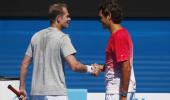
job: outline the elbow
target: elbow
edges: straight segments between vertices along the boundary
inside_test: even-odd
[[[131,70],[131,66],[127,66],[127,71],[130,72]]]
[[[126,72],[130,73],[131,71],[131,66],[124,66],[123,69],[124,72]]]
[[[127,66],[122,66],[122,71],[125,72],[130,73],[131,71],[131,66],[129,65],[125,65]]]
[[[128,61],[123,63],[122,64],[122,71],[127,72],[131,72],[131,66],[129,62]]]

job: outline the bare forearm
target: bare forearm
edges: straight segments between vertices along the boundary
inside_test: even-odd
[[[129,85],[131,70],[131,66],[129,61],[124,61],[126,62],[122,62],[121,65],[121,71],[122,73],[121,77],[122,75],[121,80],[121,90],[120,88],[121,92],[126,92],[127,94]]]
[[[23,87],[25,86],[25,78],[27,74],[28,70],[28,68],[30,61],[31,58],[27,56],[25,56],[20,67],[20,86]]]
[[[66,60],[69,65],[73,71],[82,72],[87,72],[87,67],[79,62],[75,57],[74,55],[70,55],[66,57]]]
[[[25,86],[25,81],[24,83],[25,79],[25,78],[27,74],[28,69],[27,69],[25,65],[21,65],[20,72],[20,86]]]
[[[76,66],[72,68],[72,70],[80,72],[87,72],[87,67],[83,64],[81,64],[81,63],[77,61],[77,63],[73,66]]]

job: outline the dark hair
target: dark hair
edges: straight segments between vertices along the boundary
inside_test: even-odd
[[[54,4],[49,7],[49,13],[48,11],[50,21],[51,23],[55,20],[57,16],[63,14],[63,7],[67,8],[67,5],[64,3],[56,3],[58,4]]]
[[[110,13],[111,15],[111,17],[113,22],[118,24],[121,23],[122,19],[123,21],[123,14],[121,9],[117,2],[117,0],[106,0],[106,1],[102,3],[99,7],[99,11],[102,11],[102,13],[105,17],[109,16]]]

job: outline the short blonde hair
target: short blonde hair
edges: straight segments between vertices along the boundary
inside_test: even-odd
[[[64,3],[56,3],[58,4],[54,4],[49,7],[49,12],[48,13],[51,24],[54,20],[55,22],[56,17],[59,15],[63,14],[63,8],[67,8],[67,5]]]

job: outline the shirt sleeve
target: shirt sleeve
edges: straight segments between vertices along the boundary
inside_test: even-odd
[[[127,38],[129,37],[124,34],[121,33],[115,37],[115,47],[116,61],[119,62],[125,61],[130,59],[130,45]]]
[[[61,51],[64,57],[67,57],[69,55],[77,53],[76,52],[75,48],[74,48],[68,35],[65,35],[63,38],[61,45]]]
[[[30,57],[34,56],[33,55],[33,48],[31,44],[31,41],[30,44],[29,44],[25,54],[26,55]]]

